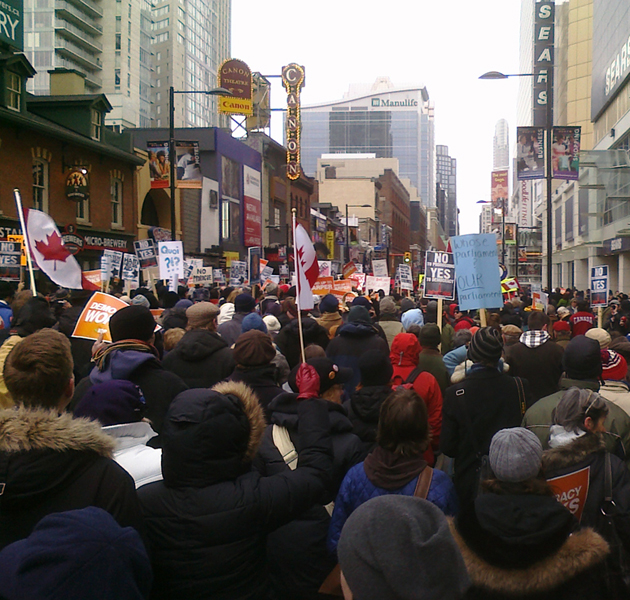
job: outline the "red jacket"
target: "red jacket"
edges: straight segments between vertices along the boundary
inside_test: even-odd
[[[590,312],[582,311],[573,314],[569,319],[572,330],[572,338],[578,335],[584,335],[587,331],[595,326],[596,317]]]
[[[412,384],[413,389],[424,401],[427,408],[428,418],[432,436],[430,449],[425,454],[425,458],[430,465],[434,463],[433,449],[438,450],[442,423],[442,394],[436,378],[428,372],[421,372]],[[390,358],[393,368],[393,388],[403,384],[417,365],[421,348],[417,338],[414,334],[400,333],[394,338],[390,352]]]
[[[454,324],[454,331],[458,331],[464,329],[469,329],[476,325],[472,318],[467,316],[463,316],[456,320]]]

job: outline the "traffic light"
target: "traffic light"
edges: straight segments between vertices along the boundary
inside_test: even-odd
[[[404,262],[406,263],[410,263],[411,261],[411,253],[409,252],[405,252],[404,255]]]

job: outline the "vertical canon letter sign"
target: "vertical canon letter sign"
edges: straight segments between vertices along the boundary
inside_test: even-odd
[[[300,137],[301,131],[300,108],[300,93],[301,89],[304,85],[305,74],[304,67],[293,63],[282,68],[282,77],[283,85],[287,91],[286,139],[287,155],[287,175],[289,179],[294,180],[298,179],[301,173],[300,154]]]

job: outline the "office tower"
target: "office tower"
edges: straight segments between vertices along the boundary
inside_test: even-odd
[[[504,119],[500,119],[495,126],[495,132],[493,140],[493,170],[505,169],[509,169],[509,127],[507,121]]]
[[[178,91],[201,91],[216,88],[218,70],[224,60],[230,55],[231,0],[168,0],[156,2],[153,7],[153,49],[154,71],[153,75],[155,118],[156,127],[166,127],[168,123],[168,99],[170,85]],[[200,94],[175,95],[175,127],[199,127],[226,126],[227,120],[217,114],[217,97]]]
[[[426,87],[422,86],[396,87],[388,77],[379,77],[373,85],[351,84],[343,99],[311,106],[303,106],[301,112],[302,127],[301,148],[301,163],[306,174],[312,176],[316,174],[318,158],[325,154],[343,154],[372,153],[378,158],[397,158],[400,166],[399,177],[410,179],[412,185],[418,188],[424,206],[435,206],[435,157],[433,108]]]
[[[445,232],[449,237],[457,235],[458,229],[457,205],[456,160],[449,155],[448,146],[440,145],[436,145],[436,179],[439,186],[445,192],[444,199],[444,207],[439,209],[444,212],[441,218],[441,224]]]

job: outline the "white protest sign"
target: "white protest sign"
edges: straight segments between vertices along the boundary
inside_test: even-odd
[[[365,280],[365,291],[374,291],[383,290],[384,294],[389,296],[390,290],[390,281],[389,277],[381,277],[367,276]]]
[[[122,266],[122,279],[130,282],[132,287],[136,288],[139,287],[140,262],[136,254],[125,253],[123,257]]]
[[[159,260],[159,277],[170,281],[175,280],[175,282],[184,277],[184,257],[183,246],[181,241],[158,242]]]
[[[413,281],[411,269],[410,265],[401,264],[398,267],[397,277],[399,281],[401,289],[413,291]]]
[[[372,265],[374,277],[389,277],[387,265],[387,261],[383,259],[372,260]]]
[[[205,267],[195,267],[192,273],[191,278],[193,285],[202,285],[209,284],[213,283],[213,271],[212,267]]]
[[[214,268],[216,269],[213,269],[213,277],[214,281],[218,283],[223,284],[225,283],[225,280],[224,275],[222,269],[218,268]]]
[[[107,279],[110,277],[119,277],[122,264],[123,257],[123,253],[118,251],[110,250],[106,249],[103,253],[103,257],[106,257],[109,262],[109,276]]]
[[[230,280],[229,284],[233,286],[237,286],[242,285],[247,281],[247,272],[248,268],[247,261],[240,261],[232,260],[230,268]]]
[[[141,268],[145,269],[157,266],[158,264],[156,251],[154,242],[150,239],[140,240],[134,241],[134,248],[137,256],[140,261]]]

